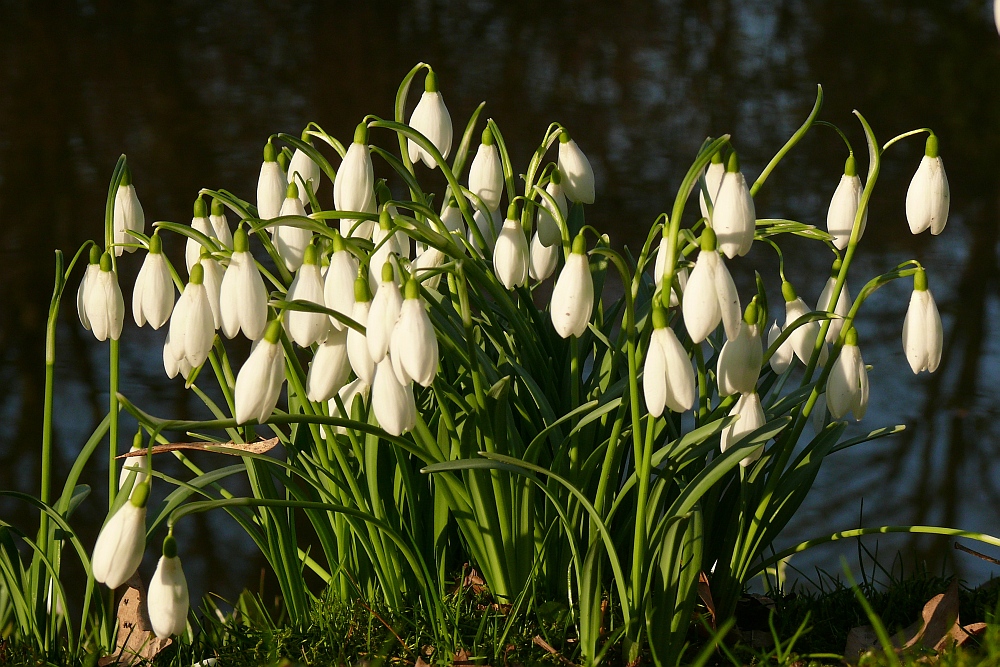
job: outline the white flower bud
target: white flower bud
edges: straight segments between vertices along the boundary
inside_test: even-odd
[[[358,273],[358,264],[356,259],[343,245],[343,241],[339,235],[335,235],[333,244],[334,248],[326,274],[324,286],[324,301],[327,308],[342,314],[346,317],[350,317],[354,306],[354,283]],[[347,328],[340,320],[330,317],[332,327],[337,330],[343,330]]]
[[[827,215],[827,230],[833,238],[834,246],[842,250],[849,244],[863,189],[860,178],[856,172],[855,158],[851,155],[847,160],[844,173],[832,198]],[[863,214],[857,239],[859,242],[866,228],[868,212],[867,207]]]
[[[549,246],[543,245],[537,232],[532,237],[529,254],[529,275],[532,279],[540,282],[545,280],[552,275],[558,264],[558,260],[562,250],[562,244],[553,244]]]
[[[278,216],[284,199],[287,186],[286,178],[277,160],[277,152],[269,140],[264,149],[264,160],[261,166],[257,187],[257,201],[258,217],[262,220],[268,220]]]
[[[491,211],[499,207],[504,185],[504,174],[498,151],[491,131],[488,126],[482,133],[482,142],[472,163],[469,176],[469,190],[480,198]]]
[[[493,254],[497,239],[501,231],[504,221],[501,219],[499,210],[491,212],[486,212],[476,207],[473,215],[473,219],[487,246],[486,250]],[[478,252],[480,256],[483,256],[483,251],[472,229],[468,231],[468,241]]]
[[[116,340],[120,337],[124,320],[124,301],[118,282],[116,273],[112,270],[112,260],[108,252],[101,256],[98,272],[91,275],[85,290],[85,307],[87,322],[97,340],[102,341],[109,339]]]
[[[76,296],[76,302],[79,319],[83,327],[87,330],[91,330],[91,326],[86,310],[86,305],[90,287],[96,284],[97,275],[100,271],[100,263],[101,251],[96,245],[91,247],[89,262],[86,268],[84,276],[81,281]]]
[[[234,239],[234,251],[222,280],[220,291],[220,311],[222,330],[227,337],[232,338],[242,329],[245,336],[251,340],[258,340],[263,333],[267,323],[267,308],[268,294],[260,272],[252,255],[248,250],[247,232],[242,228],[237,230]]]
[[[441,215],[441,221],[448,232],[456,232],[461,235],[465,235],[465,221],[457,202],[454,198],[451,198],[448,204],[444,209]]]
[[[722,159],[721,153],[717,152],[712,156],[712,160],[706,169],[705,176],[705,182],[709,197],[709,201],[712,203],[713,209],[718,201],[718,195],[726,170],[726,166]],[[698,186],[699,196],[699,201],[701,216],[707,220],[711,220],[705,196],[705,192]]]
[[[933,235],[940,234],[946,226],[950,205],[950,190],[942,159],[938,153],[938,139],[933,134],[928,137],[924,156],[910,183],[906,198],[906,217],[912,233],[918,234],[929,228]]]
[[[347,381],[351,370],[347,354],[347,331],[333,329],[324,342],[320,344],[309,366],[307,381],[307,396],[310,401],[319,402],[328,400],[334,396]]]
[[[739,419],[724,428],[721,435],[720,447],[723,453],[731,446],[739,444],[743,438],[765,425],[765,418],[759,396],[756,392],[741,395],[741,396],[730,412],[730,416],[738,415]],[[764,448],[763,444],[754,450],[740,462],[740,466],[747,467],[760,458]]]
[[[221,328],[222,324],[220,300],[221,298],[221,284],[224,278],[224,270],[219,262],[214,259],[207,251],[203,251],[200,262],[204,270],[204,280],[203,282],[213,316],[213,326],[216,330]]]
[[[391,231],[391,217],[388,211],[383,210],[380,216],[379,224],[374,228],[372,240],[375,247],[369,259],[369,282],[372,292],[377,295],[379,287],[379,278],[383,273],[384,267],[388,263],[394,271],[398,271],[398,261],[401,251],[396,234]]]
[[[151,627],[158,638],[184,634],[187,626],[187,615],[189,608],[189,596],[187,582],[179,559],[176,554],[176,545],[172,534],[164,540],[163,552],[149,585],[147,596],[147,606]]]
[[[372,408],[380,426],[391,435],[399,436],[416,426],[416,410],[412,387],[412,383],[401,384],[393,370],[391,361],[387,355],[378,364],[372,389]]]
[[[741,310],[738,294],[731,276],[723,261],[715,250],[714,235],[711,229],[705,229],[702,238],[702,248],[683,293],[682,312],[685,325],[694,343],[701,343],[722,321],[728,338],[732,339],[738,334],[741,317]]]
[[[309,183],[313,194],[317,194],[321,178],[321,171],[318,165],[304,152],[297,148],[294,152],[288,166],[287,181],[289,185],[293,184],[297,186],[296,196],[303,207],[311,201],[308,194],[303,188],[304,184]]]
[[[756,323],[757,309],[755,304],[751,303],[741,324],[738,335],[724,344],[718,358],[717,367],[717,383],[720,396],[751,393],[755,390],[762,363],[763,353],[759,330]]]
[[[560,225],[558,219],[566,220],[568,213],[568,206],[561,182],[561,176],[557,168],[551,172],[549,183],[544,190],[548,193],[557,204],[554,209],[547,199],[541,199],[536,218],[536,232],[542,245],[549,247],[559,244],[562,238]]]
[[[432,270],[441,267],[445,260],[445,254],[440,250],[434,247],[428,246],[419,254],[413,265],[413,272],[414,276],[421,280],[421,284],[427,289],[432,290],[436,290],[440,283],[443,274],[439,273],[429,278],[421,279],[425,274]]]
[[[280,225],[275,228],[274,237],[274,243],[279,256],[283,259],[288,270],[293,272],[298,270],[302,263],[306,247],[310,244],[312,237],[312,232],[308,229],[287,225]],[[286,193],[286,197],[280,209],[280,216],[306,216],[305,210],[298,196],[298,189],[296,185],[290,182]]]
[[[91,565],[94,578],[97,582],[106,584],[110,589],[116,589],[128,580],[136,571],[140,565],[145,547],[146,520],[146,505],[149,493],[149,482],[135,486],[130,498],[110,518],[101,530],[94,548]]]
[[[512,204],[509,208],[508,214],[493,251],[493,263],[496,276],[506,289],[511,290],[526,283],[528,275],[528,263],[529,258],[528,245],[518,215],[516,205]]]
[[[754,203],[744,176],[739,170],[738,156],[734,151],[730,156],[725,175],[720,186],[712,218],[712,227],[717,237],[718,249],[730,258],[746,255],[752,246],[756,223]]]
[[[206,289],[203,283],[204,271],[200,263],[196,263],[192,268],[189,282],[175,305],[169,328],[170,347],[176,360],[185,359],[192,368],[197,368],[205,362],[212,347],[215,333],[213,314]]]
[[[134,287],[132,301],[133,316],[137,326],[144,326],[147,321],[154,330],[160,328],[169,318],[173,308],[175,290],[170,271],[161,249],[162,244],[158,234],[154,234],[150,240],[149,250],[137,276]]]
[[[572,251],[563,268],[554,286],[550,303],[550,316],[556,332],[563,338],[571,336],[580,337],[587,329],[592,313],[594,302],[594,288],[584,236],[581,232],[574,241]]]
[[[769,363],[773,371],[778,374],[782,374],[789,368],[794,357],[794,353],[790,341],[786,338],[785,340],[770,357]],[[782,331],[775,321],[768,333],[768,349],[772,346],[781,334]]]
[[[562,178],[562,187],[567,198],[573,201],[591,205],[595,199],[594,175],[592,167],[586,156],[567,132],[563,131],[559,137],[558,162],[558,169]]]
[[[927,285],[926,275],[921,268],[914,277],[914,289],[911,295],[903,326],[902,340],[908,363],[915,374],[925,370],[933,373],[939,365],[943,346],[943,329],[941,319],[934,299]]]
[[[305,250],[303,262],[289,288],[287,295],[289,301],[302,301],[321,306],[324,306],[324,287],[319,265],[318,250],[315,245],[309,245]],[[325,340],[332,327],[329,316],[324,313],[289,310],[285,314],[287,331],[294,342],[305,349],[318,342]]]
[[[214,231],[211,223],[208,217],[208,209],[204,200],[200,196],[195,200],[193,209],[194,213],[191,224],[192,228],[210,238],[214,238]],[[198,241],[193,238],[188,237],[186,241],[185,252],[185,259],[186,267],[189,273],[194,265],[199,261],[202,253],[203,245]]]
[[[350,418],[355,399],[367,400],[370,392],[370,385],[366,383],[360,377],[342,387],[337,394],[344,406],[347,414],[342,416],[336,398],[331,398],[328,405],[329,409],[329,414],[333,417],[341,417]],[[335,430],[340,434],[346,433],[346,429],[338,426]],[[321,431],[325,438],[325,430],[321,426]]]
[[[683,412],[690,409],[694,405],[696,388],[694,374],[690,361],[672,329],[666,325],[666,313],[661,307],[655,307],[653,312],[654,328],[646,355],[643,371],[643,386],[644,398],[648,412],[655,417],[659,417],[667,407],[674,412]]]
[[[366,334],[352,328],[348,330],[347,347],[350,364],[354,373],[368,385],[373,384],[375,373],[375,364],[370,353]],[[372,305],[366,278],[360,277],[355,282],[355,302],[352,312],[352,319],[367,330],[371,305]]]
[[[425,90],[410,117],[409,124],[412,128],[426,137],[437,149],[443,158],[447,158],[450,152],[453,136],[452,120],[441,94],[438,90],[436,74],[429,70],[425,79]],[[423,161],[425,165],[432,169],[436,168],[437,164],[430,154],[412,140],[408,140],[408,152],[410,160],[415,164],[419,161]]]
[[[281,323],[275,319],[269,325],[264,337],[257,342],[250,355],[238,373],[234,390],[235,416],[237,424],[244,424],[254,418],[261,424],[268,419],[276,406],[285,377],[284,355],[279,340]]]
[[[434,329],[419,291],[419,284],[411,278],[406,284],[406,297],[401,307],[399,317],[393,329],[392,338],[392,350],[393,362],[398,364],[408,377],[424,387],[430,386],[437,372],[438,366],[438,343]]]
[[[852,306],[852,300],[848,288],[845,282],[832,313],[833,312],[840,317],[831,319],[826,336],[826,341],[832,345],[837,341],[844,325],[844,319],[849,313]],[[829,307],[838,276],[832,275],[828,280],[817,302],[816,310],[829,312]],[[839,264],[835,263],[836,269],[839,273]]]
[[[387,354],[393,329],[399,317],[402,301],[402,296],[398,286],[395,281],[392,265],[387,263],[383,266],[382,277],[378,291],[372,301],[370,311],[367,318],[366,333],[369,354],[376,364],[380,363]]]
[[[127,230],[143,233],[144,229],[144,213],[131,180],[131,173],[129,167],[125,165],[121,180],[115,197],[113,217],[115,252],[115,256],[121,256],[123,251],[134,252],[136,248],[132,247],[125,248],[117,244],[130,243],[135,244],[138,240],[127,234]]]
[[[348,149],[334,182],[334,208],[340,211],[351,211],[368,212],[374,210],[375,200],[373,167],[368,147],[368,126],[362,122],[356,128],[353,142]],[[343,219],[342,227],[346,225],[349,231],[360,221]]]
[[[831,368],[826,388],[826,404],[833,418],[840,420],[849,412],[853,413],[855,420],[859,421],[863,418],[867,408],[869,392],[869,385],[867,371],[858,346],[856,331],[852,328],[847,335],[846,342]]]

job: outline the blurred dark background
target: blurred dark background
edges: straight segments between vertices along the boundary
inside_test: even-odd
[[[871,407],[859,431],[902,422],[906,433],[832,456],[805,508],[782,540],[787,543],[859,525],[931,523],[999,534],[997,452],[998,319],[997,270],[1000,43],[987,0],[740,0],[490,2],[176,2],[29,3],[0,1],[0,279],[5,295],[0,330],[0,488],[37,493],[42,414],[44,329],[56,247],[68,252],[101,235],[107,184],[119,153],[127,153],[147,220],[187,221],[199,187],[223,187],[252,200],[264,141],[274,132],[298,133],[311,120],[346,142],[366,112],[390,118],[398,80],[421,59],[434,65],[457,129],[483,99],[521,169],[550,121],[565,123],[595,166],[598,197],[586,217],[620,244],[636,248],[657,214],[670,208],[676,187],[705,136],[730,132],[751,180],[808,114],[819,82],[827,95],[821,117],[842,126],[865,163],[864,138],[850,110],[862,110],[883,142],[899,132],[930,125],[939,134],[952,190],[951,218],[943,237],[910,236],[904,215],[905,190],[922,154],[923,139],[903,141],[886,156],[851,286],[854,294],[869,277],[913,256],[926,263],[945,325],[945,353],[938,373],[913,377],[902,353],[900,335],[910,284],[889,285],[870,300],[858,323],[865,360],[873,366]],[[58,336],[56,480],[60,480],[107,407],[107,350],[78,325],[73,300],[79,273],[68,291]],[[847,153],[834,133],[819,127],[788,156],[757,197],[758,215],[822,224]],[[200,514],[182,522],[182,553],[195,596],[209,589],[227,598],[258,581],[263,559],[226,516]],[[150,413],[180,417],[204,415],[196,398],[163,374],[160,352],[165,331],[137,330],[128,315],[123,340],[123,391]],[[974,584],[989,578],[991,565],[953,550],[951,540],[882,537],[878,557],[888,564],[899,551],[907,566],[949,567]],[[784,243],[790,279],[813,304],[827,275],[830,256],[804,243]],[[96,490],[75,519],[88,546],[105,516],[103,446],[84,477]],[[775,255],[762,246],[731,265],[740,285],[748,288],[754,267],[777,289]],[[840,553],[857,559],[855,544],[823,547],[790,562],[811,577],[815,566],[836,572]],[[0,504],[2,518],[33,531],[35,513],[10,502]],[[140,260],[135,254],[121,261],[126,304]],[[374,135],[373,141],[392,148],[394,138]],[[122,450],[132,436],[124,420]],[[319,196],[332,200],[328,182]],[[178,258],[180,242],[166,248]]]

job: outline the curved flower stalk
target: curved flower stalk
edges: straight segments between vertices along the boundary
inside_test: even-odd
[[[338,232],[334,231],[332,244],[333,250],[324,283],[324,300],[326,307],[350,318],[354,305],[354,282],[358,274],[358,262],[346,247],[342,237]],[[337,318],[330,316],[331,325],[336,331],[345,330],[346,326]]]
[[[430,387],[437,373],[439,357],[437,338],[423,299],[420,295],[420,284],[412,277],[405,285],[405,298],[400,309],[398,320],[395,324],[391,336],[390,353],[394,368],[401,383],[407,378],[425,387]]]
[[[439,89],[436,74],[433,70],[429,70],[425,78],[425,90],[410,117],[409,124],[412,128],[426,137],[437,149],[443,158],[447,158],[450,153],[453,136],[452,120]],[[422,160],[426,166],[432,169],[437,168],[437,164],[431,155],[412,140],[408,138],[408,155],[412,164]]]
[[[868,406],[869,388],[867,370],[857,344],[857,331],[852,327],[846,335],[845,342],[838,357],[833,363],[826,387],[826,404],[832,417],[840,420],[849,412],[853,413],[855,420],[860,421],[864,416]]]
[[[86,318],[91,330],[98,341],[103,341],[109,339],[118,340],[122,331],[124,319],[124,302],[116,274],[113,269],[113,262],[110,254],[106,253],[100,256],[99,270],[91,274],[84,291]]]
[[[149,492],[149,482],[135,485],[130,497],[107,522],[101,530],[95,545],[91,565],[95,581],[105,584],[111,589],[116,589],[128,580],[137,570],[141,562],[145,546],[146,524],[146,508]]]
[[[244,424],[255,418],[259,424],[266,422],[277,404],[285,377],[284,355],[279,341],[281,330],[281,320],[272,320],[269,324],[264,336],[255,346],[237,376],[234,394],[236,424]]]
[[[941,319],[933,296],[928,288],[926,273],[921,267],[914,275],[914,286],[904,320],[902,338],[907,360],[913,372],[917,374],[925,370],[933,373],[939,365],[943,346],[943,329]]]
[[[209,237],[215,237],[213,228],[208,216],[209,215],[207,205],[200,195],[195,201],[193,207],[193,216],[191,224],[193,229]],[[185,252],[186,267],[189,273],[194,265],[200,260],[203,245],[193,238],[188,237],[186,241]]]
[[[218,240],[223,247],[231,249],[233,245],[233,237],[225,213],[225,206],[221,199],[213,198],[211,206],[211,213],[209,217],[212,228],[212,236]]]
[[[274,241],[278,254],[284,262],[288,270],[293,272],[298,270],[302,263],[306,247],[311,243],[312,235],[311,230],[289,225],[279,225],[275,228]],[[294,182],[290,182],[287,188],[285,199],[280,210],[280,216],[306,216],[306,212],[300,199],[298,186]]]
[[[557,209],[561,219],[565,220],[568,215],[568,206],[561,182],[561,176],[557,167],[551,171],[545,191],[556,203],[555,208],[548,200],[543,198],[539,205],[536,220],[536,233],[542,245],[548,247],[559,244],[562,238],[559,224],[556,214]]]
[[[189,282],[175,305],[169,328],[169,347],[174,359],[179,363],[182,359],[192,368],[197,368],[205,362],[213,345],[215,332],[213,315],[208,295],[204,283],[204,269],[199,262],[192,267]]]
[[[154,330],[159,329],[169,318],[174,306],[175,287],[165,258],[162,252],[162,241],[158,233],[154,233],[149,242],[148,252],[136,279],[133,291],[132,303],[133,317],[137,326],[143,326],[148,322]]]
[[[748,394],[755,391],[763,359],[763,352],[758,324],[757,325],[758,311],[755,297],[747,307],[737,336],[725,342],[719,355],[717,366],[717,381],[720,396],[726,396],[737,394]]]
[[[372,301],[370,311],[367,318],[366,333],[369,354],[375,363],[379,364],[388,353],[392,332],[400,315],[402,303],[402,296],[395,278],[395,274],[392,264],[387,262],[382,266],[380,286]]]
[[[498,210],[504,186],[504,178],[503,169],[492,131],[487,127],[482,132],[481,143],[470,168],[469,179],[469,190],[480,198],[490,211]]]
[[[713,208],[718,200],[718,196],[721,185],[726,172],[726,165],[723,160],[723,155],[721,150],[713,154],[710,162],[705,171],[705,185],[710,199],[706,201],[705,191],[699,188],[699,201],[701,216],[707,220],[711,221],[711,217],[708,205],[710,201]]]
[[[363,122],[356,127],[353,142],[348,149],[334,183],[334,208],[340,211],[355,211],[368,212],[373,211],[375,206],[374,177],[372,162],[368,147],[369,131],[367,124]],[[356,228],[362,221],[354,219],[342,219],[341,226],[351,230]],[[359,228],[356,232],[358,236],[366,237],[364,230]]]
[[[850,240],[859,206],[863,188],[860,177],[857,175],[855,158],[852,153],[846,160],[844,172],[832,198],[827,215],[827,230],[833,238],[833,245],[840,250],[846,248]],[[856,240],[860,241],[866,227],[868,212],[867,207],[863,214]]]
[[[343,386],[348,380],[351,369],[347,354],[347,342],[348,332],[344,330],[331,330],[326,339],[319,345],[309,366],[306,386],[308,400],[316,402],[329,401]]]
[[[712,228],[716,235],[719,250],[731,259],[738,255],[743,256],[749,252],[753,242],[756,222],[755,206],[744,176],[740,170],[738,157],[735,151],[730,154],[724,177],[720,186],[712,217]]]
[[[582,232],[574,239],[571,253],[554,286],[550,304],[550,315],[553,326],[560,337],[567,338],[571,336],[580,337],[586,331],[592,314],[594,302],[594,286],[586,250],[586,241]]]
[[[390,359],[387,355],[378,363],[372,388],[371,403],[376,418],[380,426],[392,435],[399,436],[416,426],[416,408],[413,393],[412,382],[401,383],[395,373]]]
[[[739,443],[742,439],[765,424],[765,418],[759,396],[756,391],[741,395],[729,414],[740,418],[723,429],[720,443],[721,451],[725,452],[728,448]],[[739,462],[742,467],[747,467],[759,459],[763,453],[764,445],[762,444]]]
[[[852,301],[848,287],[845,283],[841,291],[836,304],[831,311],[839,317],[831,319],[826,334],[827,343],[834,344],[838,340],[844,324],[844,320],[848,315],[852,305]],[[831,274],[821,293],[816,306],[816,311],[828,311],[842,264],[841,260],[837,259],[833,262]]]
[[[89,252],[89,260],[83,277],[79,285],[76,296],[76,303],[78,316],[82,326],[87,330],[91,330],[90,320],[87,315],[86,306],[87,299],[90,287],[94,285],[100,270],[101,251],[98,246],[92,245]]]
[[[939,154],[938,139],[932,132],[926,141],[925,154],[909,185],[906,198],[906,216],[912,234],[918,234],[929,228],[933,236],[940,234],[946,226],[950,205],[950,190],[942,159]]]
[[[311,202],[303,186],[308,183],[314,196],[318,191],[321,178],[321,171],[318,165],[304,152],[300,149],[296,148],[289,163],[287,171],[287,182],[289,186],[297,185],[296,195],[302,207]],[[308,136],[303,136],[303,141],[308,141]]]
[[[507,216],[493,251],[493,259],[494,271],[498,280],[509,290],[522,286],[526,283],[528,275],[529,252],[526,238],[519,218],[516,204],[512,203],[508,208]]]
[[[735,285],[729,272],[716,249],[716,236],[711,228],[706,228],[701,235],[701,250],[683,292],[682,311],[684,322],[692,341],[697,344],[703,341],[722,322],[729,339],[735,338],[739,332],[741,308]]]
[[[305,248],[303,262],[288,290],[287,297],[289,301],[302,301],[322,306],[324,305],[324,287],[319,265],[319,251],[315,245],[311,244]],[[286,327],[291,338],[300,347],[307,348],[314,344],[325,340],[332,327],[329,316],[324,313],[293,310],[288,310],[285,315]]]
[[[369,350],[367,331],[369,316],[372,305],[372,299],[367,279],[359,276],[354,283],[355,301],[351,315],[358,324],[365,328],[365,333],[352,328],[348,330],[347,343],[348,358],[353,371],[364,383],[370,386],[374,382],[375,372],[375,363]]]
[[[127,247],[120,244],[135,243],[135,239],[126,233],[127,231],[144,232],[145,224],[144,212],[137,196],[130,169],[127,164],[123,167],[122,178],[115,196],[113,219],[114,231],[115,255],[120,257],[124,251],[130,253],[135,251],[135,246]]]
[[[549,278],[555,271],[562,248],[561,244],[554,244],[546,246],[542,243],[538,231],[532,237],[529,252],[529,278],[541,282]]]
[[[217,330],[222,326],[220,299],[221,299],[221,285],[224,278],[224,270],[219,262],[214,259],[209,251],[203,248],[200,263],[204,270],[204,285],[213,317],[213,328]]]
[[[647,410],[654,418],[662,415],[665,407],[674,412],[685,412],[693,407],[696,393],[694,373],[689,359],[672,329],[668,326],[666,311],[657,304],[652,310],[653,328],[643,368],[643,392]]]
[[[558,169],[562,179],[562,188],[566,197],[572,201],[591,205],[595,199],[594,173],[591,164],[586,156],[569,134],[564,129],[559,136],[558,163]]]
[[[230,262],[223,276],[220,289],[220,311],[222,332],[229,338],[233,338],[241,330],[249,340],[258,340],[263,333],[267,322],[267,306],[268,294],[258,267],[249,249],[249,242],[246,230],[240,227],[234,235],[234,250],[230,258]]]
[[[163,543],[162,554],[149,585],[147,596],[147,605],[150,622],[156,636],[161,638],[183,634],[187,627],[187,615],[189,608],[189,596],[187,582],[178,556],[175,538],[169,533]]]
[[[257,185],[257,201],[258,217],[262,220],[269,220],[278,216],[284,199],[287,186],[285,174],[277,160],[277,151],[270,140],[265,145],[263,152],[263,159]]]

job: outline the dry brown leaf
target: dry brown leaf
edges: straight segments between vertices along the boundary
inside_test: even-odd
[[[535,635],[532,639],[532,643],[558,658],[563,663],[567,665],[573,665],[573,663],[560,654],[560,653],[539,635]]]
[[[128,588],[119,603],[117,613],[118,627],[116,649],[114,653],[99,660],[97,664],[101,667],[114,664],[133,665],[150,660],[173,642],[170,638],[163,639],[157,638],[153,632],[146,608],[145,600],[146,590],[141,580],[136,573],[127,582]]]
[[[698,594],[709,614],[709,624],[712,629],[716,629],[716,610],[712,595],[709,581],[705,572],[703,571],[699,573],[698,588]]]
[[[864,626],[859,626],[851,629],[848,634],[843,654],[846,660],[853,663],[857,661],[861,654],[871,649],[876,646],[878,642],[878,638],[872,626],[868,625]]]
[[[922,628],[902,646],[906,649],[919,644],[937,650],[952,642],[959,640],[963,641],[967,638],[959,623],[958,582],[955,578],[945,593],[935,596],[925,605],[922,611]]]
[[[456,667],[469,667],[474,664],[470,659],[469,653],[464,649],[460,649],[454,654],[453,665]]]
[[[202,442],[161,444],[153,446],[151,453],[156,454],[180,450],[211,451],[218,453],[233,455],[241,455],[242,453],[261,454],[265,453],[276,447],[280,439],[274,438],[259,441],[252,443],[208,443]],[[149,447],[137,451],[133,451],[117,456],[116,459],[128,458],[147,455],[150,451]],[[239,454],[221,451],[217,448],[223,448],[239,450]]]

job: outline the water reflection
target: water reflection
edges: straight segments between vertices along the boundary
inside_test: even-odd
[[[518,164],[524,163],[548,122],[556,118],[569,127],[596,167],[599,197],[587,220],[636,248],[653,218],[668,207],[678,181],[705,135],[732,132],[749,176],[755,175],[808,112],[817,82],[828,92],[823,117],[843,125],[862,156],[863,138],[849,111],[862,109],[880,136],[930,124],[939,134],[952,185],[953,211],[945,239],[909,236],[903,215],[904,190],[921,154],[919,140],[901,146],[883,167],[857,275],[870,275],[913,255],[927,262],[947,327],[943,371],[931,377],[910,375],[898,341],[909,288],[894,285],[878,293],[859,325],[866,360],[872,364],[873,402],[864,427],[906,422],[907,434],[835,457],[787,540],[855,525],[863,495],[866,524],[930,522],[995,532],[994,380],[997,376],[996,320],[997,174],[994,164],[997,119],[999,43],[986,7],[958,0],[919,3],[840,0],[621,2],[479,2],[356,3],[64,3],[43,12],[18,3],[0,5],[0,245],[2,281],[8,295],[0,325],[0,487],[37,490],[44,326],[54,248],[70,249],[101,234],[106,181],[120,151],[127,153],[148,219],[186,221],[198,187],[221,187],[252,194],[263,142],[274,131],[297,132],[310,119],[343,138],[368,111],[390,116],[397,81],[418,59],[434,63],[457,125],[485,98]],[[67,307],[59,331],[57,473],[64,475],[92,426],[106,411],[107,348],[94,344]],[[758,200],[759,215],[820,222],[840,174],[845,150],[835,135],[821,130],[810,136],[771,177]],[[262,560],[239,530],[220,515],[187,520],[184,541],[194,593],[210,587],[227,597],[255,579]],[[123,390],[151,412],[187,417],[204,415],[204,408],[161,372],[159,352],[163,334],[126,325]],[[790,279],[813,301],[821,288],[830,257],[789,242],[785,251],[796,256]],[[762,247],[737,266],[738,282],[760,268],[777,288],[774,256]],[[83,542],[90,544],[103,517],[100,498],[80,507]],[[921,556],[939,560],[951,545],[939,540],[917,542]],[[986,568],[962,556],[958,566],[972,580],[985,577]],[[795,561],[800,566],[836,562],[832,549]],[[104,488],[98,456],[86,478],[97,490]],[[25,507],[4,503],[3,516],[26,518]],[[131,283],[139,261],[124,261],[123,283]],[[905,539],[886,540],[882,550],[903,547]],[[175,240],[165,250],[178,259],[182,246]]]

